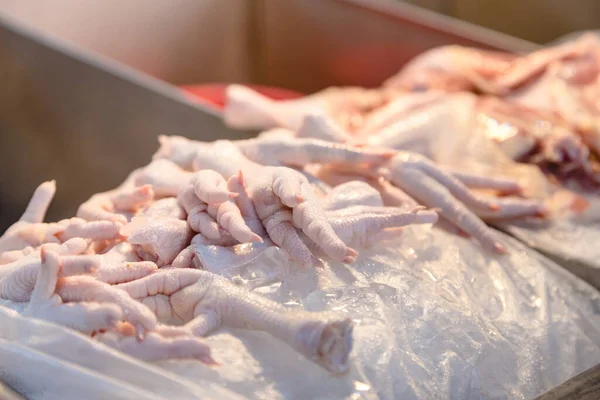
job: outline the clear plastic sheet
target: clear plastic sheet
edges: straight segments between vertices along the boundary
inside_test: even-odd
[[[597,363],[600,358],[600,294],[590,286],[547,259],[513,239],[506,237],[511,254],[503,257],[485,254],[475,242],[448,233],[438,228],[409,227],[400,239],[383,243],[363,253],[356,265],[331,264],[324,272],[282,265],[279,250],[271,249],[249,264],[223,272],[253,286],[280,276],[284,281],[255,289],[293,309],[327,310],[352,317],[356,322],[352,367],[348,375],[335,378],[282,343],[262,333],[242,331],[220,331],[207,339],[220,366],[211,368],[193,361],[163,361],[151,365],[132,360],[65,328],[23,318],[5,308],[0,311],[0,378],[34,399],[69,398],[110,398],[117,399],[160,398],[179,399],[208,398],[303,399],[307,398],[396,399],[448,398],[465,399],[503,398],[529,399]]]
[[[0,378],[16,390],[31,399],[160,399],[167,398],[176,399],[217,398],[243,399],[213,382],[204,381],[200,378],[193,381],[182,379],[160,368],[131,358],[92,340],[88,337],[66,328],[39,320],[22,317],[13,310],[0,306]]]
[[[529,246],[538,249],[547,254],[574,273],[595,286],[600,288],[600,247],[596,245],[600,237],[600,196],[587,195],[586,200],[590,203],[590,208],[580,215],[566,212],[551,221],[538,221],[528,220],[499,224],[498,226],[521,240]]]

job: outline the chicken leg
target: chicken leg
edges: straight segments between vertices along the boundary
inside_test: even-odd
[[[348,357],[352,347],[352,322],[348,319],[329,319],[322,315],[308,312],[291,312],[280,305],[259,295],[239,288],[224,278],[202,270],[173,268],[164,270],[136,281],[119,285],[119,287],[154,310],[160,318],[176,318],[185,324],[182,328],[171,330],[174,336],[191,332],[196,336],[206,336],[221,326],[225,326],[263,331],[285,342],[308,358],[334,373],[343,373],[349,368]]]

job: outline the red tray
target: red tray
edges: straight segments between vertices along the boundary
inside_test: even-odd
[[[180,89],[184,91],[189,98],[194,101],[198,101],[204,104],[208,103],[220,109],[224,108],[225,102],[225,91],[228,84],[199,84],[197,85],[190,85],[180,86]],[[275,100],[282,100],[298,98],[304,96],[304,94],[290,90],[267,86],[257,85],[244,85],[266,96]]]

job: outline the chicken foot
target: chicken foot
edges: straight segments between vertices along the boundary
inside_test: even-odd
[[[136,281],[118,285],[122,289],[157,313],[160,319],[176,319],[185,326],[174,328],[163,328],[163,335],[168,331],[174,336],[185,335],[190,333],[196,336],[205,336],[222,326],[263,331],[285,342],[306,357],[334,373],[343,373],[349,368],[348,356],[352,348],[352,323],[350,319],[338,320],[330,320],[321,315],[307,312],[291,312],[279,304],[254,293],[243,290],[224,278],[202,270],[173,268],[164,270]]]
[[[496,198],[492,200],[474,194],[458,179],[444,172],[431,161],[424,157],[413,153],[401,152],[390,162],[389,166],[381,171],[384,177],[407,192],[411,196],[429,207],[441,209],[441,215],[465,232],[475,237],[486,247],[502,253],[507,251],[493,232],[477,215],[489,218],[508,218],[530,216],[542,216],[547,212],[542,205],[535,201]]]
[[[123,309],[123,318],[130,322],[140,330],[152,330],[156,324],[156,320],[153,314],[146,308],[142,307],[117,288],[95,279],[91,276],[80,275],[60,277],[55,285],[56,294],[66,303],[88,302],[114,304]],[[42,250],[32,253],[15,262],[0,267],[0,299],[16,302],[29,302],[40,272],[44,265],[42,258]],[[86,271],[91,274],[98,270],[98,259],[93,255],[80,255],[87,249],[88,244],[85,240],[77,238],[68,241],[61,245],[57,244],[47,244],[43,246],[45,252],[51,251],[60,256],[63,264],[62,272],[72,266],[78,271],[82,268],[81,264],[85,265]]]
[[[55,223],[43,223],[46,212],[55,194],[56,186],[53,180],[40,184],[34,193],[23,215],[17,222],[10,226],[0,238],[0,264],[15,260],[25,255],[26,249],[30,247],[35,248],[45,243],[63,243],[70,239],[78,237],[89,239],[93,241],[113,240],[119,237],[120,224],[109,221],[99,221],[87,222],[79,218],[66,219]],[[6,256],[4,252],[13,252]]]

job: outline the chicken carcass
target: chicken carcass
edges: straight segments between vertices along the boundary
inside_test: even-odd
[[[224,110],[224,119],[227,124],[238,129],[268,129],[276,127],[283,127],[294,130],[298,129],[302,123],[305,115],[311,113],[324,114],[333,119],[346,129],[352,130],[361,124],[362,118],[365,114],[387,102],[393,90],[386,91],[365,89],[356,87],[340,88],[329,88],[318,93],[298,99],[282,101],[274,101],[269,98],[241,85],[230,85],[227,89],[226,96],[227,100]]]

